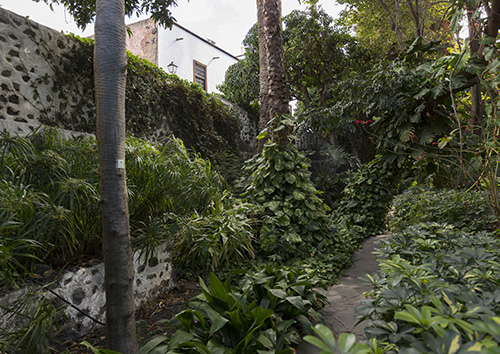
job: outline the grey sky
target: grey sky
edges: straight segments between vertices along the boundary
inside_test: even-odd
[[[189,0],[178,0],[178,6],[172,8],[172,12],[178,23],[204,38],[208,38],[216,42],[219,47],[235,55],[242,54],[241,43],[249,29],[256,21],[256,0]],[[93,35],[93,25],[89,25],[86,31],[82,33],[77,27],[70,15],[60,6],[55,7],[53,13],[44,2],[36,3],[31,0],[0,0],[1,6],[22,16],[29,16],[32,20],[54,29],[70,32],[83,36]],[[337,17],[341,7],[335,4],[335,0],[320,0],[323,9],[333,17]],[[295,9],[304,9],[305,5],[299,5],[298,0],[283,0],[283,13],[287,14]],[[147,17],[138,18],[134,16],[127,21],[127,24]]]

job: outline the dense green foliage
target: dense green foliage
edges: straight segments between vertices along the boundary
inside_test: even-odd
[[[311,6],[304,11],[295,10],[283,18],[284,29],[283,34],[283,44],[285,51],[285,60],[287,71],[287,78],[290,85],[292,97],[300,101],[307,109],[315,107],[326,107],[332,98],[331,88],[339,80],[348,76],[353,71],[364,71],[370,60],[370,52],[358,45],[356,38],[339,28],[333,26],[333,18],[322,10]]]
[[[393,197],[398,191],[400,176],[400,171],[387,169],[383,168],[383,160],[379,157],[362,166],[357,172],[349,181],[345,189],[339,206],[334,212],[332,216],[332,221],[340,229],[340,233],[346,238],[346,242],[351,242],[351,245],[355,247],[361,241],[367,237],[385,231],[385,218],[390,206]]]
[[[178,329],[170,339],[161,336],[153,339],[142,348],[140,353],[185,353],[189,352],[250,353],[269,351],[285,353],[292,353],[291,346],[299,344],[301,329],[312,334],[312,325],[309,318],[323,322],[322,317],[317,310],[325,304],[326,298],[313,288],[318,287],[326,288],[320,281],[296,270],[288,268],[267,266],[258,272],[244,276],[237,287],[231,287],[226,281],[223,285],[213,273],[210,277],[209,287],[200,280],[202,294],[192,300],[185,311],[181,311],[171,323],[177,325]]]
[[[218,152],[238,153],[240,138],[240,129],[238,120],[224,104],[218,98],[203,91],[199,85],[189,83],[165,72],[161,69],[140,58],[129,55],[129,62],[126,98],[127,130],[129,134],[144,137],[150,136],[160,127],[168,127],[168,132],[181,139],[187,147],[191,148],[205,157],[215,157]],[[157,137],[159,141],[165,137]]]
[[[176,137],[182,139],[186,147],[195,150],[204,157],[214,158],[221,153],[240,155],[240,130],[239,121],[230,110],[218,97],[206,93],[199,85],[190,83],[166,72],[145,60],[128,53],[128,61],[126,91],[126,130],[129,135],[163,143],[171,133]],[[40,116],[43,124],[62,127],[66,129],[89,133],[95,133],[95,120],[93,58],[93,41],[75,37],[75,48],[64,62],[64,67],[56,68],[56,76],[53,81],[55,94],[64,97],[78,89],[79,100],[72,113],[65,113],[55,108],[53,112]],[[74,84],[77,79],[78,85]]]
[[[326,145],[321,148],[320,155],[316,157],[311,166],[311,180],[320,191],[324,192],[321,196],[325,203],[333,209],[336,209],[341,198],[344,190],[350,178],[354,177],[361,164],[359,159],[354,155],[345,152],[342,148],[332,145]]]
[[[312,134],[314,140],[321,139],[321,145],[327,144],[342,148],[346,152],[355,154],[364,164],[374,157],[374,146],[365,130],[353,123],[362,118],[349,114],[342,116],[338,111],[338,107],[332,108],[343,93],[339,82],[348,81],[357,72],[363,73],[371,69],[371,52],[358,44],[356,39],[347,32],[333,25],[333,19],[321,9],[312,7],[302,11],[294,11],[283,18],[283,36],[284,58],[290,96],[298,102],[295,117],[301,124],[297,124],[295,133],[299,139]],[[245,59],[232,66],[227,72],[225,81],[219,88],[225,97],[245,107],[255,106],[259,97],[259,50],[256,26],[252,26],[245,39]],[[323,125],[328,125],[330,129],[323,129]],[[350,113],[346,110],[341,113]]]
[[[195,213],[189,217],[172,215],[176,222],[175,226],[176,232],[173,251],[174,255],[174,263],[185,272],[202,272],[206,277],[209,273],[232,267],[242,267],[244,262],[255,257],[254,248],[255,239],[254,228],[254,223],[251,216],[255,211],[254,205],[234,201],[232,204],[224,203],[214,206],[210,212],[205,214]]]
[[[262,155],[257,155],[249,162],[245,168],[249,176],[246,182],[247,187],[244,196],[254,204],[260,206],[259,215],[259,245],[264,254],[275,260],[285,261],[294,258],[308,258],[317,253],[324,253],[342,246],[341,242],[330,227],[328,221],[328,208],[319,197],[316,189],[310,179],[311,174],[308,170],[311,162],[290,142],[281,150],[279,144],[269,141],[263,145]],[[283,119],[275,130],[280,130],[291,124],[289,120]]]
[[[395,198],[392,206],[393,210],[392,214],[389,220],[389,227],[393,229],[400,230],[419,223],[434,222],[445,224],[450,224],[461,230],[471,232],[484,231],[493,230],[497,220],[486,196],[484,192],[453,190],[447,190],[435,191],[428,189],[423,189],[416,187],[407,190]]]
[[[396,233],[386,241],[382,251],[388,258],[381,262],[381,273],[367,277],[367,283],[375,287],[360,311],[361,318],[371,318],[374,322],[366,330],[367,336],[375,338],[390,345],[396,345],[402,353],[443,353],[442,348],[455,348],[461,352],[470,352],[474,347],[477,352],[498,352],[500,325],[496,316],[500,313],[498,283],[499,271],[499,240],[484,233],[471,233],[460,231],[452,226],[432,223],[413,226]],[[459,352],[448,349],[444,352]]]
[[[63,266],[78,257],[95,257],[101,254],[101,224],[96,141],[91,136],[65,140],[56,129],[45,129],[34,133],[25,138],[3,134],[0,140],[1,151],[0,168],[2,172],[0,195],[0,214],[3,220],[0,225],[1,243],[0,262],[4,280],[11,280],[21,270],[29,271],[36,260],[49,263],[54,266]],[[136,139],[128,139],[126,149],[127,179],[129,190],[129,203],[131,230],[135,245],[151,255],[156,244],[169,235],[164,227],[157,227],[165,213],[174,213],[178,215],[189,215],[194,212],[211,213],[213,201],[223,199],[225,183],[222,177],[211,169],[210,163],[197,155],[189,154],[180,140],[170,139],[160,146]]]
[[[352,353],[460,353],[476,349],[497,354],[500,331],[498,239],[484,232],[496,227],[500,210],[498,183],[500,120],[497,112],[500,63],[496,38],[483,38],[484,53],[479,57],[452,50],[450,45],[430,41],[433,25],[439,38],[447,24],[429,15],[419,28],[412,28],[411,8],[405,9],[392,30],[385,11],[376,6],[386,1],[344,0],[352,6],[344,14],[343,23],[358,29],[356,39],[331,25],[333,20],[313,6],[305,12],[294,12],[285,19],[285,52],[292,95],[299,98],[298,117],[303,131],[311,131],[326,143],[324,165],[314,164],[293,144],[268,143],[243,169],[243,200],[229,196],[224,180],[213,171],[209,162],[187,152],[182,142],[165,138],[171,131],[204,156],[227,159],[239,144],[239,125],[219,100],[131,55],[127,93],[127,129],[136,136],[152,137],[165,143],[162,147],[130,138],[126,147],[132,233],[134,244],[149,258],[162,239],[174,239],[174,261],[188,274],[217,272],[221,278],[240,266],[248,275],[232,286],[212,275],[200,296],[173,320],[180,327],[171,339],[155,338],[141,352],[290,352],[304,330],[323,339],[309,339],[326,351]],[[60,265],[78,255],[97,256],[100,249],[100,219],[95,140],[86,137],[65,142],[53,133],[35,134],[25,139],[2,136],[0,207],[0,267],[7,283],[40,260]],[[322,284],[310,278],[313,273],[332,282],[349,262],[351,254],[366,237],[386,231],[386,216],[404,174],[404,183],[449,188],[438,192],[414,187],[395,199],[390,227],[394,233],[383,248],[382,272],[366,279],[373,287],[359,316],[374,320],[366,333],[371,339],[368,345],[354,345],[353,337],[343,336],[337,341],[323,327],[311,328],[310,320],[321,320],[316,311],[324,301],[311,287]],[[221,90],[230,99],[243,106],[256,108],[258,93],[258,46],[255,26],[245,40],[246,58],[231,68]],[[470,86],[479,83],[483,89],[483,113],[477,121],[470,120]],[[92,132],[92,113],[89,122],[77,115],[56,121],[66,127]],[[79,53],[78,65],[91,71],[90,43]],[[400,0],[390,6],[419,4],[440,14],[443,5]],[[451,11],[454,28],[464,1],[456,1]],[[286,116],[275,129],[288,131],[293,121]],[[294,268],[270,267],[270,261],[290,265]],[[412,40],[402,44],[393,30]],[[321,194],[312,182],[323,187],[328,195]],[[366,164],[373,157],[376,144],[379,156]],[[335,209],[331,214],[324,199]],[[377,56],[365,47],[378,49]],[[84,82],[91,77],[77,76]]]
[[[453,1],[409,0],[400,0],[392,1],[382,0],[378,1],[364,0],[340,0],[339,3],[347,6],[337,21],[339,25],[356,31],[358,40],[365,46],[371,49],[381,57],[394,55],[411,41],[416,37],[420,36],[429,41],[446,39],[450,34],[449,22],[445,18]]]

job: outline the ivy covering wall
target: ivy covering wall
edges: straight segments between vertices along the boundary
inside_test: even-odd
[[[93,76],[93,41],[63,34],[37,24],[0,7],[0,51],[7,54],[0,62],[0,130],[27,134],[41,124],[55,126],[72,131],[95,133],[95,114]],[[182,139],[187,147],[194,149],[205,157],[212,157],[228,152],[239,154],[242,145],[240,121],[236,113],[215,96],[206,94],[198,85],[189,83],[165,72],[147,61],[129,54],[129,63],[127,75],[126,104],[127,134],[160,142],[171,134]]]

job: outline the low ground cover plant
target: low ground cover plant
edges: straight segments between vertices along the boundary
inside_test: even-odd
[[[312,278],[309,274],[285,267],[275,266],[267,266],[256,273],[244,276],[237,286],[231,287],[228,282],[222,283],[212,272],[208,287],[201,279],[202,294],[192,300],[184,311],[178,314],[169,324],[179,327],[171,338],[160,336],[153,339],[142,347],[140,353],[188,353],[192,352],[243,353],[254,353],[268,351],[283,353],[293,353],[291,347],[298,345],[303,332],[313,334],[311,320],[323,322],[318,310],[326,303],[326,298],[313,288],[326,286],[318,279]]]
[[[375,287],[359,310],[360,319],[370,318],[373,322],[365,331],[368,337],[398,347],[400,353],[458,353],[467,352],[498,353],[500,340],[500,287],[500,240],[484,232],[471,233],[460,230],[451,225],[434,223],[421,223],[395,233],[387,240],[381,250],[387,259],[381,261],[381,272],[372,276],[367,276],[366,283]]]
[[[438,191],[427,188],[417,186],[408,189],[401,194],[395,197],[392,205],[393,213],[389,219],[388,228],[398,230],[404,229],[409,226],[421,222],[433,222],[453,224],[457,228],[470,232],[493,230],[497,222],[495,214],[488,201],[489,197],[484,191],[471,190],[471,191],[444,189]]]

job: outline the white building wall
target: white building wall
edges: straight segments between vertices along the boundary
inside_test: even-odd
[[[194,66],[193,59],[207,66],[207,92],[211,93],[216,92],[220,92],[215,88],[225,80],[225,73],[229,66],[237,62],[236,58],[179,26],[174,24],[171,30],[159,26],[158,49],[158,66],[168,72],[167,66],[173,61],[178,67],[176,74],[181,78],[193,82],[194,76]]]

